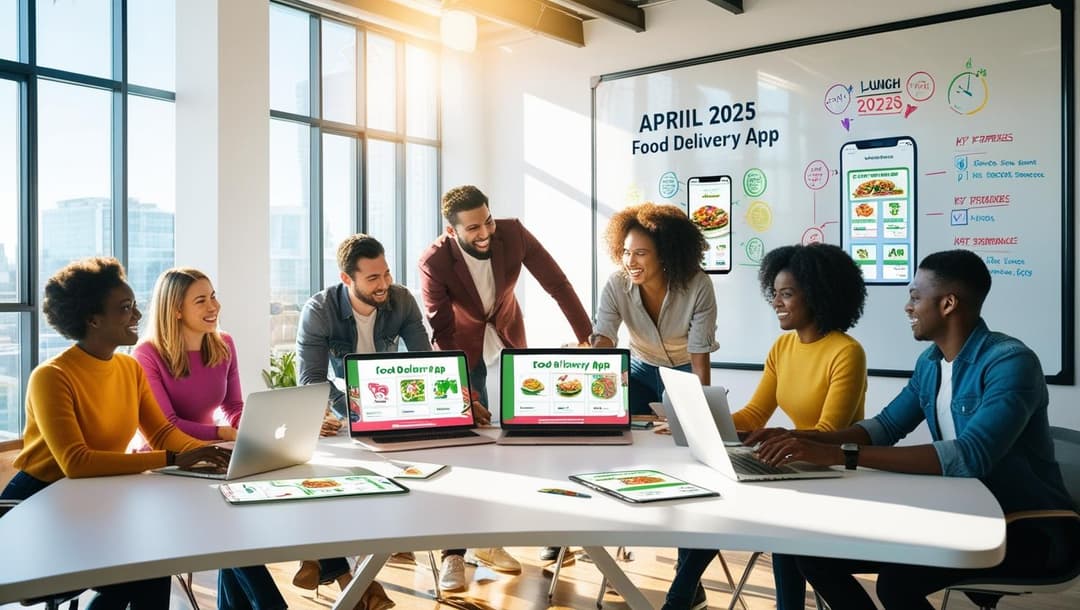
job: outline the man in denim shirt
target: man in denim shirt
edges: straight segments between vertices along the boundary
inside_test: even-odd
[[[394,283],[380,242],[368,235],[356,234],[345,239],[338,248],[337,257],[341,282],[314,295],[306,302],[302,311],[296,341],[299,364],[299,385],[327,381],[328,364],[338,379],[345,379],[343,357],[350,353],[396,352],[402,340],[409,351],[431,351],[431,345],[416,301],[407,288]],[[344,391],[331,384],[330,396],[332,409],[337,418],[346,418],[349,412]]]
[[[989,330],[979,313],[992,281],[981,257],[964,249],[934,253],[924,258],[909,288],[909,299],[905,307],[915,339],[934,342],[919,358],[909,383],[879,415],[837,432],[790,431],[768,432],[747,439],[748,444],[766,438],[757,452],[762,459],[775,465],[800,460],[826,465],[862,466],[909,473],[979,478],[999,502],[1005,514],[1037,510],[1075,511],[1054,456],[1047,415],[1048,393],[1038,357],[1018,339]],[[1012,520],[1007,527],[1007,557],[998,566],[977,571],[838,559],[800,557],[799,568],[833,610],[875,608],[874,603],[851,574],[878,573],[876,592],[885,609],[931,609],[925,596],[961,581],[983,576],[1043,576],[1061,572],[1077,562],[1079,534],[1075,517]],[[925,419],[934,440],[928,445],[893,447]]]

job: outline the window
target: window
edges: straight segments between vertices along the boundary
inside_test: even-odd
[[[274,3],[270,4],[271,199],[271,330],[275,351],[292,350],[298,313],[309,295],[339,281],[335,250],[344,237],[358,231],[373,235],[385,246],[388,263],[396,281],[418,290],[417,260],[439,231],[439,113],[438,90],[439,55],[437,50],[384,31],[373,32],[358,22],[346,22]]]
[[[174,111],[175,0],[0,0],[0,313],[0,438],[17,435],[22,432],[24,391],[28,375],[39,362],[66,349],[72,343],[49,327],[40,313],[44,282],[69,261],[90,255],[115,255],[125,266],[138,300],[147,305],[156,275],[173,264],[173,220],[175,208]],[[121,11],[126,11],[126,32],[119,29]],[[129,81],[120,68],[126,55]],[[34,34],[20,41],[20,32]]]

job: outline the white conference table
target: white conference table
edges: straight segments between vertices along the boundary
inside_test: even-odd
[[[0,519],[0,603],[99,585],[195,571],[321,557],[366,555],[351,586],[338,600],[337,608],[351,608],[392,552],[463,547],[581,545],[633,610],[652,607],[602,547],[608,546],[694,547],[840,557],[966,568],[992,567],[1004,557],[1005,523],[997,502],[978,480],[895,474],[862,469],[836,479],[739,484],[692,460],[686,448],[674,446],[671,437],[638,430],[633,445],[528,447],[484,445],[384,454],[395,459],[450,464],[450,468],[429,480],[403,480],[412,492],[398,496],[297,501],[234,506],[226,503],[212,481],[151,474],[60,481],[29,499]],[[590,500],[536,492],[543,487],[579,488],[566,478],[569,474],[649,467],[720,492],[723,497],[634,505],[593,491]],[[385,470],[383,461],[342,437],[322,440],[312,463],[251,478],[281,479],[343,473],[349,467]]]

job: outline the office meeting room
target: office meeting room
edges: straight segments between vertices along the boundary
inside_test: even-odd
[[[1080,607],[1080,420],[1076,349],[1077,11],[1066,0],[0,0],[0,609],[475,609],[783,610],[1060,609]]]

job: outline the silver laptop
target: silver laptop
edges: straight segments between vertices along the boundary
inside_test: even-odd
[[[726,446],[742,446],[727,405],[727,389],[721,386],[704,386],[703,389],[713,421],[719,431]],[[675,444],[679,446],[687,446],[687,440],[677,415],[672,407],[668,391],[663,391],[661,403],[650,403],[650,406],[656,414],[666,419]]]
[[[501,445],[620,445],[631,444],[628,379],[630,358],[629,350],[616,348],[522,348],[518,349],[503,349],[501,353],[500,400],[502,433],[497,442]]]
[[[327,403],[329,384],[325,382],[311,385],[254,392],[249,395],[243,409],[228,468],[226,473],[192,470],[183,470],[173,466],[155,470],[159,473],[222,480],[229,480],[304,463],[310,460],[317,442]]]
[[[741,482],[750,482],[776,480],[844,477],[842,471],[803,462],[797,462],[777,468],[756,460],[750,447],[727,447],[715,422],[698,377],[691,373],[660,367],[660,374],[670,398],[671,407],[680,422],[691,452],[694,458],[724,475]],[[730,426],[734,429],[726,399],[726,393],[722,393],[716,403],[723,409]]]
[[[468,364],[463,351],[430,351],[426,352],[395,352],[350,354],[345,357],[345,372],[348,400],[349,429],[352,439],[372,452],[385,452],[495,443],[494,438],[475,432],[476,425],[471,407]]]

